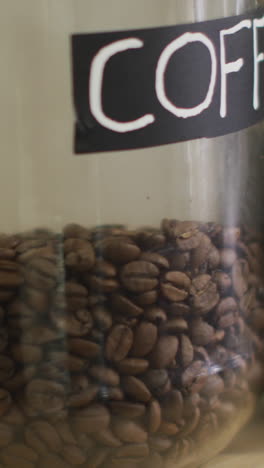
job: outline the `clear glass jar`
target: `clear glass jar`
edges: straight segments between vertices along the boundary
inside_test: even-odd
[[[261,376],[262,335],[264,330],[262,269],[263,183],[263,124],[225,136],[141,149],[73,156],[73,127],[72,80],[69,39],[71,34],[146,28],[196,22],[245,13],[261,4],[255,0],[106,0],[9,0],[3,7],[0,48],[4,63],[1,86],[1,115],[0,208],[2,222],[0,242],[0,415],[0,463],[5,467],[45,468],[51,465],[58,468],[77,466],[85,468],[139,468],[196,467],[223,449],[250,417]]]

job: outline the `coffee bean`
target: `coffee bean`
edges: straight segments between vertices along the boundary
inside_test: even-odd
[[[2,421],[5,423],[16,426],[24,425],[25,421],[25,418],[23,414],[16,405],[15,405],[13,401],[12,404],[9,408],[7,412],[3,415],[2,416]]]
[[[144,468],[163,468],[163,460],[160,454],[156,452],[152,452],[151,455],[144,460]]]
[[[110,402],[110,406],[111,410],[113,413],[118,415],[121,417],[135,419],[142,417],[145,413],[146,412],[146,408],[144,404],[139,403],[125,402]]]
[[[237,312],[238,308],[238,305],[236,301],[233,297],[232,298],[231,296],[221,300],[218,305],[216,309],[216,313],[217,317],[219,317],[229,312]]]
[[[57,432],[51,424],[44,420],[40,420],[32,423],[25,429],[25,439],[28,445],[36,452],[41,455],[46,455],[47,451],[51,451],[56,453],[60,453],[62,448],[62,442]]]
[[[191,322],[190,329],[191,336],[192,342],[195,345],[201,346],[205,346],[209,344],[213,339],[214,335],[215,332],[213,327],[206,322],[200,319],[196,319]]]
[[[172,447],[173,443],[171,439],[167,436],[163,435],[152,435],[149,437],[149,441],[151,449],[162,453],[165,452]]]
[[[130,377],[124,377],[122,380],[122,385],[126,394],[131,398],[136,401],[141,402],[148,402],[151,398],[151,394],[147,387],[142,381],[137,378],[133,376],[128,376]]]
[[[90,367],[88,371],[90,376],[94,378],[96,381],[107,385],[114,386],[118,386],[120,381],[119,375],[112,369],[102,366],[97,365],[99,366],[94,366]]]
[[[48,306],[49,302],[48,297],[45,292],[35,289],[29,287],[25,287],[24,289],[23,287],[23,298],[26,304],[27,305],[35,311],[36,313],[43,314],[48,310]]]
[[[75,445],[65,445],[62,450],[61,454],[65,461],[72,465],[76,466],[83,465],[85,462],[87,458],[85,454],[80,448]]]
[[[180,430],[178,426],[174,423],[169,422],[165,421],[162,421],[160,427],[159,431],[163,434],[167,435],[168,436],[174,436],[179,433]]]
[[[108,426],[110,422],[110,415],[108,411],[104,406],[97,404],[90,404],[87,408],[78,410],[74,413],[73,420],[73,427],[76,433],[80,433],[91,434],[99,432],[105,430]]]
[[[232,285],[232,281],[230,277],[227,273],[220,271],[216,271],[213,276],[213,280],[217,285],[220,295],[224,296],[228,294]]]
[[[126,297],[119,294],[114,294],[112,297],[112,308],[114,312],[118,312],[129,316],[136,317],[142,314],[144,310],[140,307],[139,307]]]
[[[190,289],[191,299],[192,304],[197,314],[206,314],[216,306],[219,300],[219,296],[216,285],[211,279],[210,275],[203,274],[196,277],[193,281]]]
[[[187,316],[189,315],[191,310],[189,306],[187,304],[183,303],[174,303],[170,304],[167,310],[169,317]]]
[[[144,315],[145,319],[157,325],[158,326],[167,320],[167,316],[164,310],[158,307],[155,307],[153,306],[146,309]]]
[[[106,307],[101,306],[97,305],[92,311],[92,315],[94,320],[95,325],[102,331],[106,331],[110,329],[112,325],[112,316],[110,312]]]
[[[152,400],[149,404],[148,411],[148,429],[150,433],[154,433],[158,431],[160,427],[161,423],[161,408],[159,402],[156,400]]]
[[[38,459],[38,455],[31,449],[25,445],[21,443],[14,443],[3,449],[2,450],[1,457],[6,466],[20,466],[23,468],[34,468],[35,464]]]
[[[101,431],[96,434],[94,434],[94,439],[101,444],[108,447],[112,448],[116,448],[121,446],[122,444],[120,440],[116,437],[110,429],[106,429],[102,431]]]
[[[101,446],[100,448],[94,450],[89,458],[89,464],[87,468],[99,468],[99,466],[101,466],[107,457],[110,449],[104,448],[102,450]]]
[[[164,278],[166,282],[161,284],[161,289],[164,297],[170,301],[175,302],[179,302],[183,301],[188,297],[188,293],[190,286],[191,282],[187,275],[178,271],[169,271]]]
[[[95,262],[95,255],[94,250],[90,242],[86,240],[78,238],[68,238],[64,243],[65,263],[69,268],[74,270],[84,272],[82,271],[87,271],[91,269]]]
[[[176,355],[179,343],[178,339],[173,336],[161,336],[158,340],[154,348],[151,353],[150,358],[151,365],[155,368],[165,368],[169,366]]]
[[[76,393],[71,394],[68,399],[67,402],[68,406],[72,408],[76,408],[85,407],[90,403],[95,400],[97,395],[98,395],[99,389],[98,385],[89,385],[87,388]]]
[[[77,440],[75,438],[68,422],[69,421],[59,421],[55,423],[55,428],[58,434],[63,442],[68,445],[75,445],[77,444]]]
[[[132,330],[128,327],[124,325],[115,325],[111,330],[107,338],[105,348],[105,352],[106,356],[109,361],[120,361],[125,358],[130,350],[133,343],[133,334]]]
[[[72,338],[68,340],[68,347],[69,351],[75,353],[80,356],[91,359],[96,357],[100,355],[101,351],[100,347],[98,344],[88,340],[75,338]]]
[[[135,330],[134,335],[134,340],[133,345],[131,350],[131,354],[136,357],[143,357],[147,355],[153,348],[156,342],[158,333],[157,328],[154,324],[147,322],[142,321]]]
[[[136,375],[141,374],[145,372],[149,366],[149,362],[147,360],[134,358],[127,358],[123,360],[118,362],[117,365],[118,370],[121,374],[132,375]]]
[[[59,456],[54,454],[46,454],[45,456],[41,458],[38,466],[40,467],[38,468],[45,468],[48,466],[55,468],[71,468],[71,465],[70,465],[64,460]]]
[[[233,288],[235,293],[238,298],[241,298],[246,292],[248,288],[248,279],[249,269],[247,261],[243,259],[239,259],[233,264],[232,271],[232,278]]]
[[[178,354],[179,352],[179,358],[181,362],[182,367],[184,367],[184,368],[189,366],[193,360],[194,356],[194,351],[192,343],[188,336],[187,336],[183,334],[180,339],[180,344]]]
[[[11,347],[11,354],[15,361],[19,363],[25,364],[33,364],[39,362],[42,358],[42,351],[39,347],[31,345],[23,344],[16,344]]]
[[[143,261],[137,261],[126,264],[121,270],[121,280],[125,288],[130,291],[136,293],[145,292],[153,289],[157,286],[158,282],[157,278],[159,274],[158,268],[153,264],[149,262]]]
[[[56,341],[61,338],[60,332],[59,334],[58,331],[51,328],[46,327],[42,326],[34,326],[27,330],[26,330],[21,338],[24,344],[25,343],[32,345],[43,345]]]
[[[209,252],[210,252],[212,248],[212,244],[210,239],[207,235],[203,233],[199,233],[199,246],[191,251],[191,266],[192,270],[194,273],[198,273],[200,268],[205,264],[208,258]]]
[[[166,421],[171,422],[178,424],[180,421],[182,417],[184,404],[183,397],[181,392],[177,390],[171,390],[165,398],[162,405],[162,414],[163,416]]]
[[[146,372],[143,378],[144,382],[151,392],[154,395],[158,397],[159,396],[163,393],[163,390],[167,385],[169,381],[169,378],[167,370],[163,369],[151,369]]]
[[[118,238],[110,237],[98,242],[96,246],[97,249],[104,258],[114,263],[121,264],[127,263],[137,259],[140,255],[140,250],[130,239],[124,238]]]
[[[146,442],[147,438],[147,434],[141,426],[137,423],[133,421],[122,419],[118,419],[120,420],[116,420],[113,424],[113,431],[115,434],[121,441],[131,443],[142,443]]]
[[[169,267],[169,263],[167,259],[161,255],[155,252],[145,252],[141,255],[140,259],[145,261],[150,262],[157,266],[158,268],[163,269],[161,268],[168,269]]]
[[[64,406],[64,387],[58,383],[46,380],[38,379],[34,379],[26,385],[25,393],[26,397],[32,408],[36,411],[41,414],[50,414],[55,412],[59,412]]]
[[[67,303],[67,307],[72,311],[78,310],[86,307],[88,303],[88,292],[86,288],[82,285],[78,284],[77,282],[71,281],[67,281],[65,285],[65,291]]]
[[[195,361],[183,372],[182,377],[182,383],[184,387],[188,387],[188,388],[192,387],[192,385],[197,383],[202,382],[202,386],[204,385],[207,379],[207,370],[202,361]],[[196,393],[195,391],[196,394],[197,390],[195,387]]]
[[[182,333],[188,331],[188,325],[187,321],[182,318],[178,317],[180,318],[171,319],[164,323],[165,324],[161,327],[163,331],[168,333],[169,334]]]
[[[133,298],[137,305],[141,306],[142,307],[148,306],[153,304],[157,301],[158,295],[157,291],[155,290],[154,290],[147,291],[140,294],[135,295]]]
[[[115,457],[121,458],[128,457],[136,458],[141,457],[147,457],[149,454],[149,448],[147,443],[136,443],[134,444],[126,444],[119,448],[115,451]]]
[[[18,371],[14,374],[15,370],[14,366],[14,362],[9,359],[3,362],[2,360],[3,365],[2,384],[6,389],[10,391],[15,391],[14,392],[18,390],[26,384],[32,379],[36,372],[36,366],[27,366]],[[1,378],[1,355],[0,357],[0,380]],[[4,371],[4,365],[6,366]]]

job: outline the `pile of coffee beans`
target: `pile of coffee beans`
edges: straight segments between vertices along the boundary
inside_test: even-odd
[[[42,229],[10,236],[0,235],[0,468],[66,468],[78,466],[88,468],[163,468],[172,450],[177,452],[179,460],[225,427],[247,403],[252,391],[250,380],[256,378],[264,328],[264,296],[260,269],[264,265],[262,245],[258,235],[245,228],[222,226],[214,223],[182,222],[175,220],[163,220],[160,229],[143,229],[131,231],[121,226],[106,226],[90,229],[75,224],[67,225],[61,235]]]

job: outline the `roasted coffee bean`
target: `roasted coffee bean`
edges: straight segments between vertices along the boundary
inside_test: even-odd
[[[100,347],[98,344],[91,341],[84,339],[72,338],[68,340],[68,347],[69,351],[83,357],[88,358],[90,359],[95,358],[100,355],[101,351]]]
[[[158,435],[154,434],[156,435],[151,435],[149,438],[149,442],[151,449],[161,453],[165,452],[172,447],[173,443],[169,436],[162,435]]]
[[[152,367],[157,368],[165,368],[169,366],[175,357],[178,349],[179,342],[177,338],[173,336],[161,336],[158,340],[155,346],[150,355],[150,360]]]
[[[148,430],[150,433],[154,433],[158,431],[160,427],[161,423],[161,408],[159,402],[156,400],[151,400],[148,407],[148,416],[147,414],[148,422]]]
[[[94,366],[90,367],[88,371],[90,376],[92,377],[98,382],[111,386],[118,386],[120,381],[119,375],[112,369],[102,366],[97,365],[99,366]]]
[[[142,374],[147,370],[149,366],[149,362],[147,360],[134,358],[127,358],[123,360],[118,362],[117,365],[118,372],[122,374],[131,375],[137,375]]]
[[[167,320],[167,316],[164,310],[158,307],[152,306],[153,307],[148,307],[145,311],[144,316],[148,321],[153,323],[158,326]]]
[[[32,379],[36,372],[36,366],[29,366],[23,367],[18,371],[14,374],[15,370],[13,361],[8,359],[8,362],[5,361],[6,370],[5,372],[3,368],[3,372],[2,385],[11,392],[15,392],[23,387]],[[0,358],[0,380],[1,378],[1,356]],[[5,374],[6,371],[6,376]]]
[[[127,290],[137,293],[144,292],[154,289],[157,286],[158,282],[157,278],[159,274],[159,269],[152,263],[144,261],[136,261],[126,264],[121,270],[121,279],[122,283]]]
[[[34,468],[35,464],[38,460],[38,456],[32,449],[21,443],[14,443],[1,450],[1,458],[3,462],[4,462],[6,466],[19,466],[23,468]]]
[[[26,397],[32,409],[41,414],[49,414],[61,411],[64,406],[64,398],[65,398],[63,385],[58,383],[46,380],[38,379],[34,379],[26,385],[25,393]]]
[[[232,271],[232,278],[233,288],[235,293],[238,298],[241,298],[246,292],[248,288],[248,281],[249,267],[247,261],[243,259],[239,259],[233,264]]]
[[[169,268],[169,263],[166,257],[164,257],[161,255],[155,252],[145,252],[141,254],[140,260],[142,260],[153,263],[155,265],[159,268],[162,269],[162,268],[167,269]]]
[[[137,259],[140,255],[140,249],[128,238],[121,238],[109,237],[97,242],[96,247],[97,251],[106,259],[114,263],[119,264],[123,264]]]
[[[232,285],[232,281],[229,275],[226,273],[222,271],[216,271],[213,276],[213,281],[216,283],[221,296],[224,296],[228,294]]]
[[[73,426],[75,433],[81,433],[90,434],[97,433],[106,429],[110,422],[110,415],[108,411],[104,406],[97,404],[90,404],[87,408],[78,410],[74,412],[73,421],[72,419]]]
[[[146,442],[148,437],[147,434],[140,424],[136,423],[136,422],[124,419],[117,419],[113,424],[113,431],[114,433],[121,441],[131,443],[142,443]]]
[[[72,465],[76,466],[83,465],[85,462],[87,458],[86,454],[80,448],[75,445],[65,445],[62,450],[61,454],[65,461]]]
[[[100,446],[100,448],[94,450],[89,458],[89,462],[88,463],[87,468],[99,468],[103,463],[107,457],[109,453],[110,448],[103,448],[103,450]]]
[[[112,325],[112,316],[110,312],[106,307],[98,305],[92,310],[92,314],[94,321],[95,325],[102,331],[106,331],[110,329]]]
[[[62,442],[57,432],[52,425],[48,422],[44,420],[40,420],[33,422],[27,427],[26,427],[24,435],[26,443],[36,452],[40,455],[45,455],[49,451],[56,453],[60,453],[62,449]]]
[[[113,414],[117,415],[121,417],[135,419],[140,418],[145,414],[146,410],[145,404],[128,402],[123,402],[119,401],[121,402],[110,402],[109,405]]]
[[[11,347],[11,354],[15,361],[24,365],[37,363],[38,362],[42,359],[42,351],[40,347],[26,344],[16,344]]]
[[[72,466],[64,460],[58,455],[52,454],[46,454],[46,455],[40,458],[39,467],[40,468],[45,468],[48,466],[55,468],[71,468]]]
[[[102,445],[105,446],[112,448],[117,448],[121,446],[122,445],[121,441],[117,438],[111,430],[107,428],[108,429],[106,429],[95,434],[93,436],[96,441]]]
[[[169,378],[167,370],[163,369],[152,369],[147,371],[143,377],[144,382],[150,391],[153,395],[158,397],[158,396],[162,395],[163,391],[163,390],[167,385],[169,381]]]
[[[180,421],[182,417],[184,404],[183,397],[181,392],[177,390],[171,390],[165,398],[162,405],[162,414],[164,419],[170,422],[172,422],[178,424]]]
[[[215,332],[213,327],[206,322],[201,319],[196,319],[191,322],[190,327],[191,339],[193,344],[196,345],[201,346],[205,346],[207,345],[213,340]]]
[[[65,263],[69,268],[77,271],[81,271],[81,272],[90,270],[93,266],[95,262],[95,255],[94,250],[90,242],[86,240],[78,238],[68,238],[64,243]]]
[[[158,298],[158,294],[156,290],[150,290],[134,296],[133,299],[136,303],[138,305],[142,307],[143,307],[155,304]]]
[[[221,377],[215,374],[215,375],[208,376],[204,386],[203,387],[201,391],[201,395],[207,397],[205,398],[210,398],[216,396],[220,394],[224,391],[225,386],[223,381]]]
[[[93,401],[95,400],[99,392],[99,386],[97,385],[88,385],[88,387],[78,392],[75,392],[70,395],[67,400],[67,405],[72,408],[76,408],[85,407]]]
[[[120,361],[126,357],[132,346],[133,342],[133,334],[132,330],[128,327],[124,325],[115,325],[111,330],[107,338],[105,348],[105,354],[108,360],[113,361]]]
[[[136,317],[142,314],[143,313],[143,309],[135,304],[125,296],[118,294],[114,294],[112,297],[112,308],[114,313],[118,312],[129,316]]]
[[[148,402],[151,398],[151,394],[147,387],[142,381],[137,378],[133,376],[127,376],[129,377],[124,377],[122,380],[122,386],[126,394],[135,401],[140,402]]]
[[[134,444],[125,444],[121,447],[116,450],[114,454],[115,454],[115,457],[120,458],[130,457],[134,458],[143,457],[147,457],[149,454],[149,448],[147,443],[136,443]]]
[[[157,328],[154,324],[147,322],[142,321],[134,331],[134,340],[133,345],[131,350],[131,354],[136,357],[143,357],[147,355],[153,348],[156,342],[158,333]]]
[[[162,421],[159,429],[160,433],[164,434],[168,436],[174,436],[179,433],[180,430],[178,426],[174,423],[169,422],[165,421]]]
[[[26,288],[23,288],[23,298],[25,303],[37,313],[42,314],[43,314],[48,311],[49,303],[49,299],[46,293],[42,291],[28,287],[24,287]]]
[[[192,284],[190,290],[191,298],[191,302],[193,306],[196,313],[202,315],[206,314],[216,306],[219,300],[219,296],[216,284],[212,281],[211,276],[206,274],[202,274],[193,279]]]
[[[164,297],[170,301],[175,302],[179,302],[183,301],[188,297],[188,293],[190,286],[191,282],[188,276],[181,272],[175,271],[171,271],[166,274],[164,278],[165,282],[161,284],[161,289]]]
[[[167,333],[170,334],[177,334],[181,333],[189,331],[188,330],[188,325],[187,321],[182,318],[178,317],[178,319],[176,316],[176,318],[168,320],[162,327],[162,331]]]
[[[179,354],[179,358],[182,366],[184,368],[189,366],[193,360],[194,356],[194,351],[192,343],[188,336],[183,334],[180,338],[180,342],[178,354]]]

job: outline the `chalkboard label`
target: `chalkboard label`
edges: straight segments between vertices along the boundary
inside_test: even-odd
[[[214,137],[234,132],[251,126],[264,118],[264,9],[258,9],[248,14],[203,22],[165,27],[90,34],[74,34],[71,39],[72,44],[73,92],[76,118],[74,147],[76,154],[150,147],[205,137]]]

